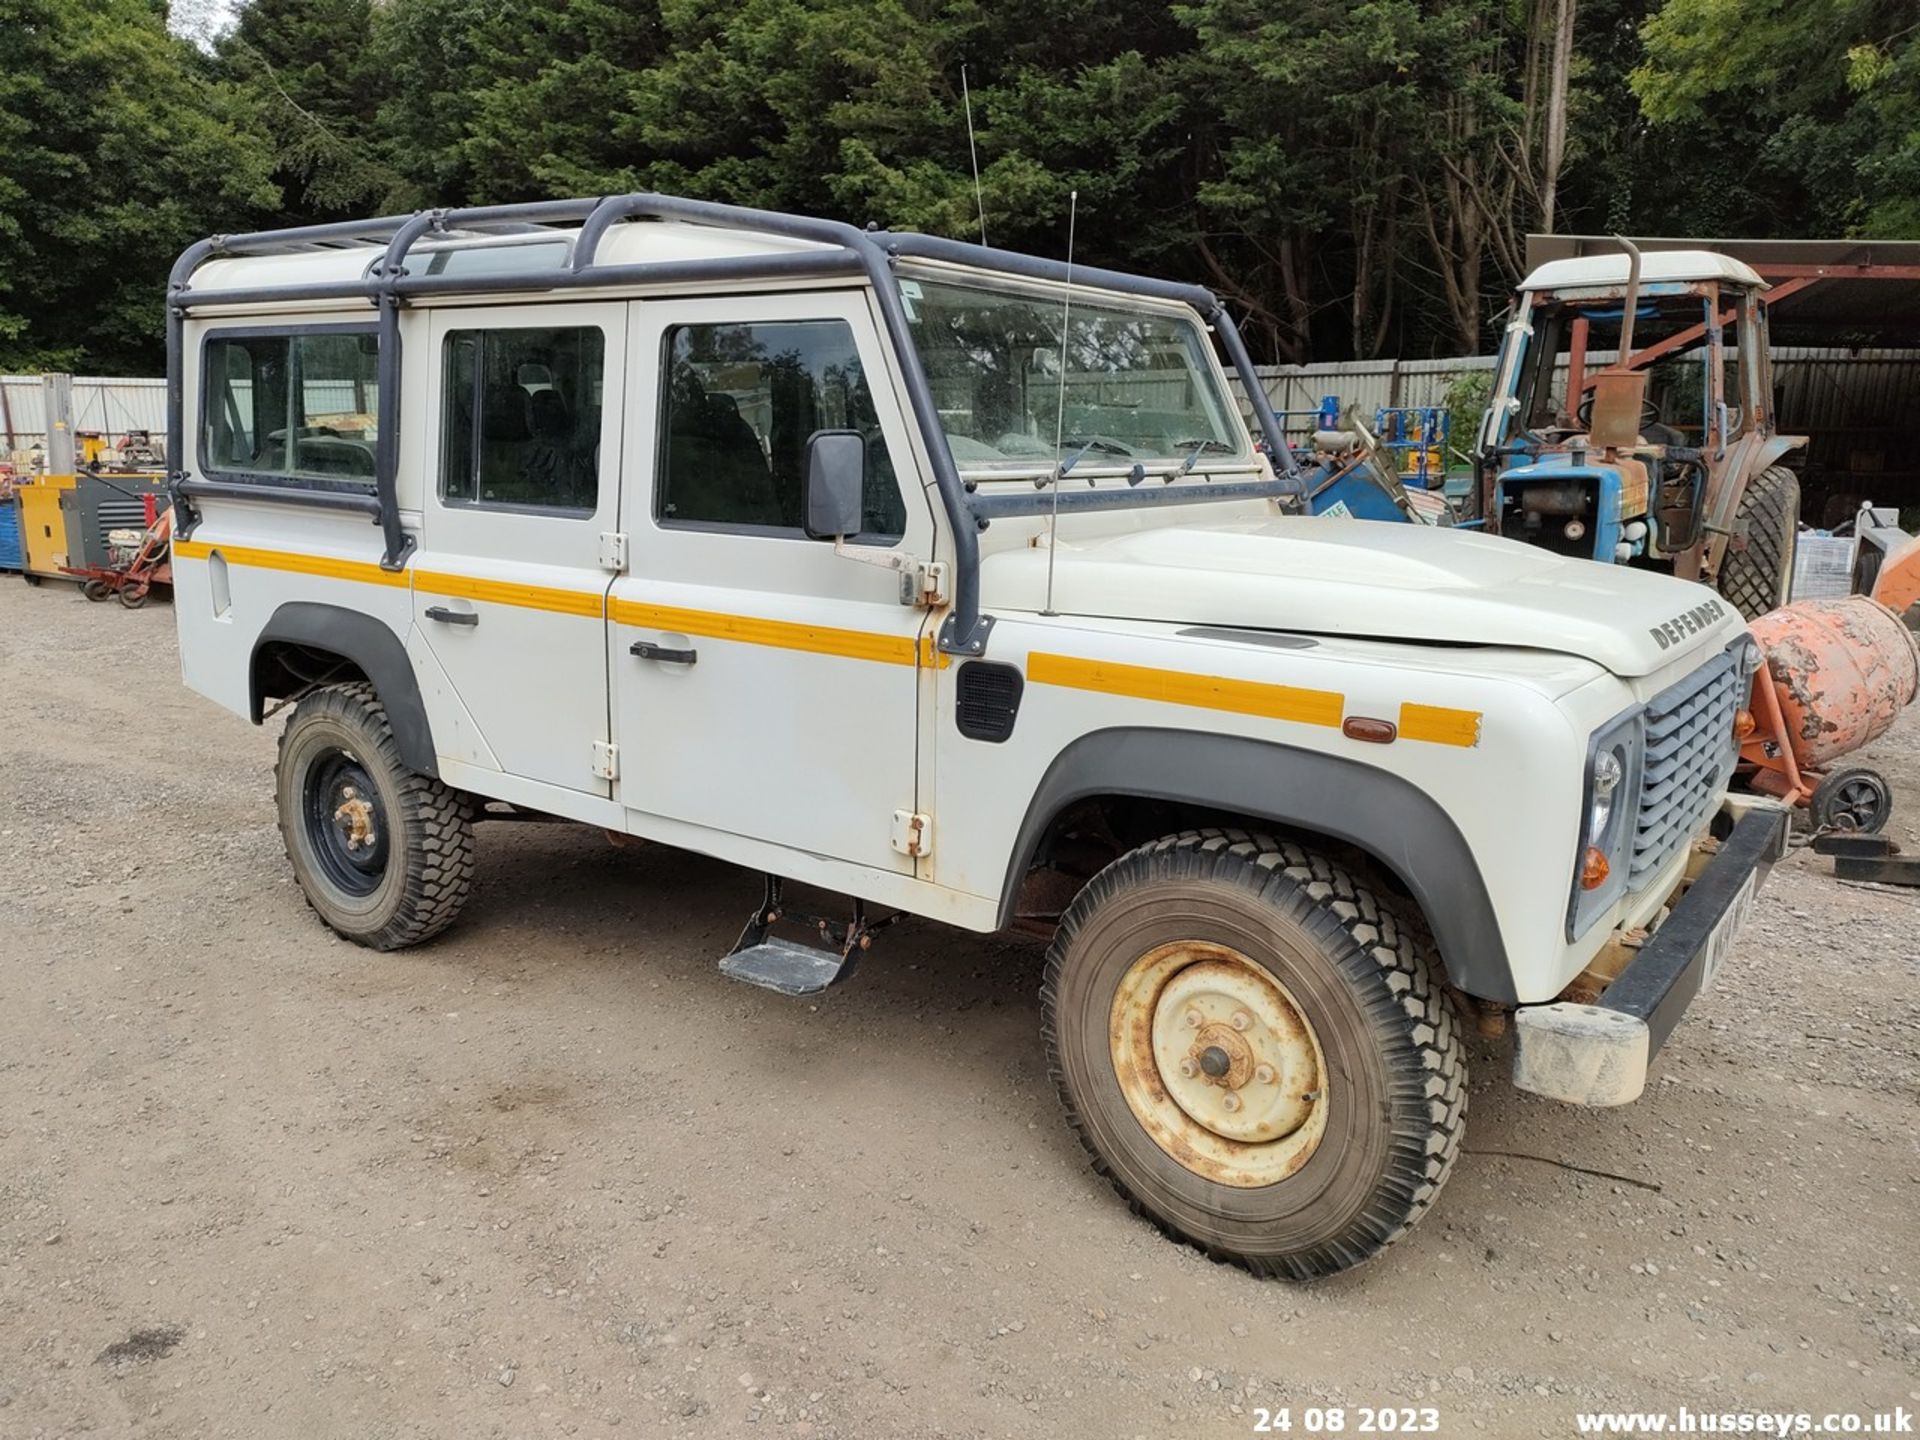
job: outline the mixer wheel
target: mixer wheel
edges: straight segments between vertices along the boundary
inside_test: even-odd
[[[1809,817],[1815,829],[1871,834],[1880,832],[1890,819],[1892,796],[1888,781],[1878,772],[1868,768],[1858,767],[1832,772],[1817,785],[1809,801]]]

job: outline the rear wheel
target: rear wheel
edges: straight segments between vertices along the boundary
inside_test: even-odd
[[[1402,1235],[1432,1204],[1458,1152],[1466,1104],[1466,1064],[1421,922],[1323,856],[1293,844],[1226,830],[1169,836],[1125,855],[1092,880],[1065,914],[1049,954],[1043,1004],[1051,1067],[1071,1121],[1100,1169],[1142,1214],[1172,1236],[1259,1273],[1302,1279],[1339,1272],[1368,1258]]]
[[[1791,469],[1776,464],[1750,479],[1735,515],[1745,539],[1744,548],[1728,548],[1721,565],[1718,589],[1749,621],[1786,603],[1789,594],[1800,504],[1800,481]]]
[[[472,827],[466,799],[437,780],[409,770],[402,761],[384,708],[370,685],[359,683],[321,688],[300,701],[281,737],[276,776],[279,823],[287,855],[309,904],[328,926],[349,940],[381,951],[402,948],[429,939],[454,921],[467,895],[473,871]]]

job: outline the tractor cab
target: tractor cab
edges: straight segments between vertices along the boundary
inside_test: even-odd
[[[1475,451],[1478,506],[1489,530],[1564,554],[1659,569],[1714,585],[1750,619],[1786,599],[1798,505],[1798,478],[1779,461],[1802,441],[1775,434],[1763,280],[1739,260],[1704,251],[1625,253],[1554,261],[1539,267],[1522,282],[1506,332]]]

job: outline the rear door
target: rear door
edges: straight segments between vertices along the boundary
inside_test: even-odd
[[[425,681],[444,679],[468,724],[450,729],[459,759],[519,777],[600,796],[611,794],[604,748],[610,740],[604,597],[611,577],[603,537],[616,531],[626,304],[603,303],[432,310],[429,331],[433,352],[423,544],[412,564],[416,637],[432,663],[420,665]]]

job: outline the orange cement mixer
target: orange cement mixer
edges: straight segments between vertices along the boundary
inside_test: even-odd
[[[1886,778],[1866,767],[1832,768],[1833,763],[1884,734],[1920,690],[1920,651],[1912,633],[1894,612],[1874,599],[1858,595],[1843,598],[1797,601],[1761,616],[1750,626],[1766,658],[1755,678],[1748,713],[1741,716],[1741,775],[1750,789],[1806,806],[1815,830],[1880,831],[1890,817],[1892,797]]]

